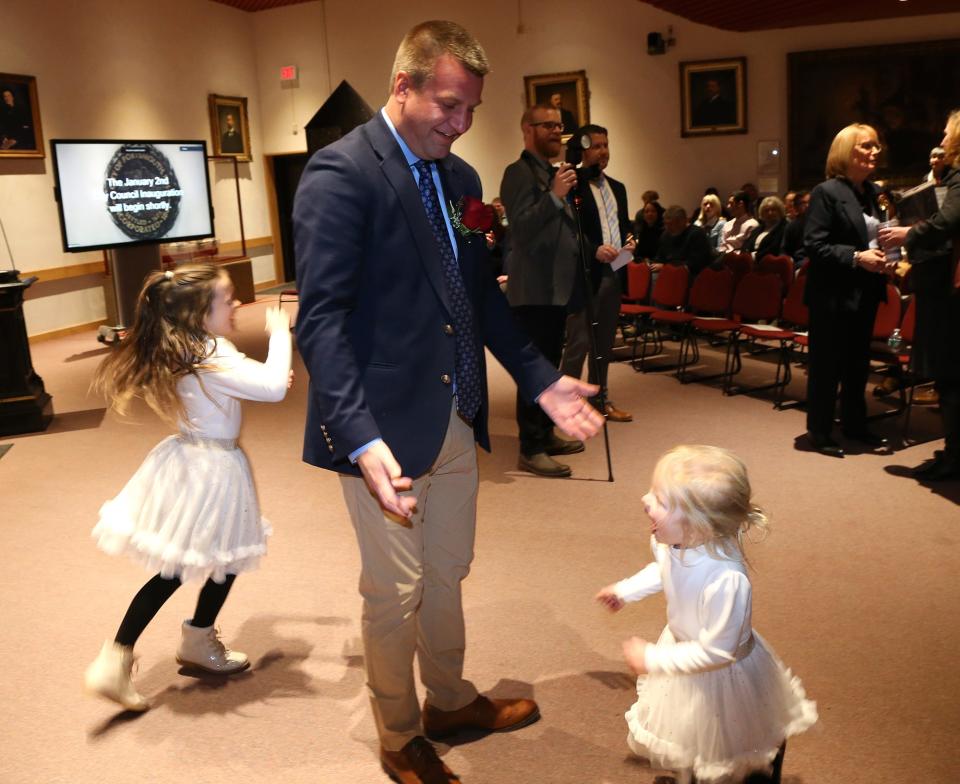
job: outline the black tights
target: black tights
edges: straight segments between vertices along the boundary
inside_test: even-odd
[[[115,642],[124,646],[133,646],[146,627],[163,605],[183,583],[177,578],[163,578],[158,574],[149,580],[138,592],[133,599],[123,619],[115,637]],[[224,583],[216,583],[212,579],[208,579],[199,593],[197,604],[191,625],[200,628],[212,626],[229,593],[236,575],[227,573]]]

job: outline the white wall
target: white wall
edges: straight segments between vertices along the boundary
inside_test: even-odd
[[[610,129],[612,156],[610,173],[626,182],[632,204],[639,205],[639,194],[650,187],[660,191],[663,202],[695,205],[707,184],[728,192],[748,180],[757,180],[757,141],[775,139],[787,148],[787,52],[947,38],[960,27],[960,13],[863,23],[785,29],[751,33],[733,33],[699,25],[635,0],[609,0],[588,6],[578,0],[490,0],[481,4],[452,4],[445,0],[411,0],[401,5],[367,0],[324,0],[255,15],[254,22],[264,110],[263,127],[268,150],[305,150],[304,137],[291,135],[290,104],[280,92],[278,72],[281,65],[297,63],[302,67],[295,112],[301,126],[312,116],[330,90],[345,77],[374,108],[382,104],[395,49],[404,31],[422,19],[451,17],[471,30],[486,48],[492,67],[473,129],[454,149],[478,168],[488,197],[496,194],[504,166],[516,158],[521,148],[519,118],[524,106],[524,75],[586,69],[589,84],[591,120]],[[686,140],[680,137],[679,61],[734,57],[747,56],[749,134]],[[672,24],[677,43],[665,56],[646,54],[646,33],[665,30]],[[786,189],[787,161],[783,160],[778,190]],[[329,73],[323,21],[324,7],[329,38]]]
[[[271,234],[264,184],[263,156],[303,151],[307,145],[302,127],[343,78],[375,108],[382,105],[395,49],[404,31],[420,20],[452,16],[482,40],[493,67],[473,129],[454,149],[480,171],[488,197],[496,194],[503,169],[520,151],[519,117],[524,107],[523,75],[585,69],[589,80],[591,119],[611,129],[611,174],[625,181],[634,209],[642,190],[656,187],[665,203],[695,204],[707,184],[727,191],[756,178],[757,141],[771,139],[787,144],[786,53],[795,51],[946,38],[960,27],[960,13],[895,20],[739,34],[700,26],[635,0],[610,0],[590,6],[569,0],[489,0],[482,4],[452,4],[447,0],[410,0],[402,5],[370,0],[321,0],[250,15],[206,0],[128,0],[120,4],[106,0],[66,3],[55,0],[33,0],[6,8],[0,32],[3,71],[37,76],[44,139],[74,137],[209,138],[208,93],[248,97],[253,163],[241,165],[241,189],[247,238]],[[52,162],[0,160],[0,210],[18,268],[25,272],[97,260],[100,253],[64,254],[61,249],[56,206],[52,197]],[[679,61],[730,56],[748,57],[749,135],[694,139],[680,138]],[[28,329],[32,335],[105,317],[103,298],[92,275],[70,285],[36,284],[26,305]],[[218,238],[223,241],[239,239],[230,168],[218,163],[213,176]],[[672,23],[678,44],[662,57],[646,55],[646,32],[663,31]],[[290,64],[300,66],[300,86],[292,90],[279,86],[279,67]],[[273,277],[271,255],[255,260],[255,281]],[[779,189],[786,188],[785,160]]]
[[[48,148],[50,138],[211,138],[206,96],[211,93],[249,97],[253,162],[239,166],[246,237],[270,235],[270,225],[263,185],[262,139],[251,15],[204,0],[166,0],[162,5],[146,0],[127,0],[120,4],[106,0],[66,3],[55,0],[33,0],[6,8],[0,32],[3,71],[37,77],[43,135]],[[95,261],[103,256],[100,252],[67,254],[62,251],[53,187],[52,161],[49,156],[41,161],[0,161],[0,211],[18,269],[24,272]],[[24,309],[30,334],[36,334],[105,317],[103,297],[98,280],[87,278],[74,281],[75,290],[63,291],[63,285],[35,284]],[[219,240],[238,241],[239,224],[231,166],[216,164],[212,182]],[[272,259],[260,259],[259,277],[273,277]]]

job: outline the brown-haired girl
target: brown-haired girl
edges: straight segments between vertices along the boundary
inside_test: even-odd
[[[113,640],[107,641],[85,674],[86,689],[134,711],[150,707],[131,682],[134,643],[160,608],[184,581],[204,580],[193,618],[183,622],[178,662],[222,675],[238,672],[250,665],[245,654],[226,649],[213,625],[238,573],[255,569],[266,548],[269,525],[261,516],[248,462],[236,443],[241,424],[240,400],[282,401],[290,384],[291,346],[288,317],[276,307],[266,310],[266,330],[270,335],[268,357],[264,364],[245,357],[222,335],[233,330],[237,302],[228,276],[214,265],[185,265],[175,270],[150,274],[141,291],[132,328],[115,351],[99,366],[93,385],[107,396],[113,409],[123,414],[133,397],[142,397],[160,417],[180,431],[162,441],[151,451],[118,496],[104,504],[92,536],[107,554],[126,554],[156,574],[134,597]]]

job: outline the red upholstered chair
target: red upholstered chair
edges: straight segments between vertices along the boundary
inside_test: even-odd
[[[752,256],[748,253],[731,252],[724,255],[720,262],[732,270],[734,277],[734,287],[736,288],[740,281],[753,267],[753,261]]]
[[[732,381],[742,368],[740,345],[743,338],[754,340],[780,339],[780,332],[790,332],[781,339],[790,340],[792,332],[781,330],[771,325],[779,318],[781,309],[780,282],[777,277],[752,270],[742,278],[734,293],[731,318],[695,318],[690,326],[702,334],[727,335],[727,345],[723,370],[719,375],[723,380],[723,393],[729,395],[745,391],[756,391],[743,388],[734,391]],[[775,383],[761,388],[783,388],[789,381],[789,365],[782,381],[779,376]],[[696,380],[703,380],[717,376],[707,376]],[[765,333],[777,333],[775,337]]]
[[[695,279],[689,295],[688,305],[685,311],[668,311],[654,313],[652,319],[683,326],[676,376],[683,383],[687,383],[687,368],[692,364],[700,363],[700,354],[696,331],[692,326],[695,319],[713,317],[725,318],[729,316],[734,287],[732,271],[726,267],[709,267],[702,270]]]
[[[681,311],[686,304],[689,284],[689,270],[685,265],[664,264],[659,272],[651,294],[651,299],[654,304],[636,306],[639,312],[649,318],[655,313],[670,310]],[[662,337],[656,328],[643,333],[641,355],[638,363],[636,352],[636,341],[634,341],[631,363],[634,370],[642,371],[646,370],[645,364],[647,357],[660,353],[663,348]],[[651,343],[653,347],[648,351]]]
[[[794,270],[795,265],[792,258],[788,255],[774,255],[768,254],[761,259],[757,265],[757,269],[762,272],[778,275],[781,281],[781,296],[786,295],[795,277]]]
[[[634,345],[634,356],[636,342],[646,326],[644,322],[649,312],[649,298],[652,276],[650,266],[647,262],[628,262],[626,266],[627,274],[627,291],[622,294],[619,315],[619,319],[625,343],[628,337],[630,328],[634,330],[632,337]]]
[[[626,266],[627,274],[627,290],[622,296],[623,303],[646,304],[649,296],[651,281],[651,272],[650,265],[646,262],[628,262]]]
[[[874,341],[887,341],[894,329],[899,327],[901,319],[901,301],[899,289],[889,282],[886,288],[886,301],[879,304],[873,327],[872,337]]]
[[[903,439],[907,441],[915,382],[912,372],[912,344],[914,340],[916,323],[916,297],[910,297],[905,309],[898,289],[892,284],[887,285],[887,302],[880,304],[874,326],[873,341],[871,345],[871,359],[874,364],[888,369],[890,375],[899,380],[898,390],[899,398],[896,407],[882,412],[873,417],[883,417],[896,416],[905,412]],[[901,343],[896,347],[889,346],[888,338],[896,326],[900,329]]]

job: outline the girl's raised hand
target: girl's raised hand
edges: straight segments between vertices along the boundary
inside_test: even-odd
[[[632,671],[639,676],[647,673],[645,662],[645,652],[648,642],[640,637],[633,637],[623,642],[623,651],[625,660]]]
[[[612,612],[616,612],[623,608],[625,603],[617,594],[615,590],[615,585],[611,585],[602,589],[596,594],[595,599],[606,608]]]
[[[267,307],[265,317],[265,331],[271,335],[278,331],[290,329],[290,319],[288,314],[283,310],[278,307]]]

